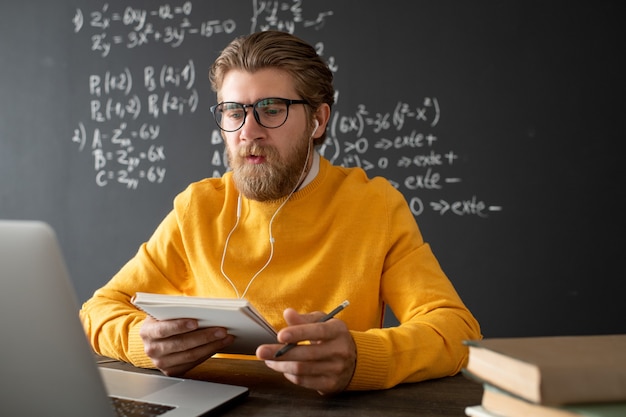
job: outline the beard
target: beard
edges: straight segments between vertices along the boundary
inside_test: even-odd
[[[306,163],[308,165],[309,141],[304,138],[299,138],[293,142],[293,145],[283,159],[274,147],[268,145],[262,146],[256,143],[239,148],[239,152],[234,151],[227,146],[227,154],[229,163],[233,171],[233,179],[237,188],[246,198],[258,201],[264,201],[277,200],[286,196],[294,190],[303,179]],[[266,159],[262,164],[251,164],[246,161],[246,157],[251,155],[262,156]]]

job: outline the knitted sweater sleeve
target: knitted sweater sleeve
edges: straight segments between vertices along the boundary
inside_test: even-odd
[[[131,304],[131,298],[137,291],[160,293],[181,294],[185,289],[180,287],[186,282],[184,278],[187,273],[186,259],[177,225],[176,213],[174,210],[164,219],[148,242],[142,244],[134,257],[126,263],[110,281],[94,292],[93,296],[83,304],[79,314],[89,341],[96,353],[131,363],[139,367],[154,367],[150,358],[145,354],[143,343],[138,333],[146,315]],[[167,276],[182,278],[174,283]],[[156,259],[151,254],[163,254]]]
[[[382,297],[392,310],[400,323],[397,327],[372,329],[365,331],[351,331],[357,348],[357,363],[355,372],[348,389],[353,390],[379,389],[388,388],[403,382],[414,382],[457,374],[466,363],[468,352],[462,341],[466,339],[477,339],[481,337],[479,324],[462,301],[433,254],[429,245],[424,242],[414,219],[403,198],[394,190],[389,191],[388,206],[388,250],[381,282]]]

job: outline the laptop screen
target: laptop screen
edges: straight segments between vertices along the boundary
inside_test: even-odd
[[[115,415],[108,393],[122,398],[142,400],[171,405],[173,416],[198,416],[241,398],[249,393],[247,388],[235,386],[116,370],[99,370],[78,316],[78,304],[55,233],[46,223],[38,222],[0,220],[0,330],[2,334],[0,345],[2,371],[0,375],[0,398],[2,402],[2,414],[17,415],[34,415],[110,417]]]

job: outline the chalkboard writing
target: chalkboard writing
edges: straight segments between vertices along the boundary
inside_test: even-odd
[[[626,332],[621,305],[626,286],[621,240],[626,230],[621,203],[626,167],[622,162],[621,144],[626,136],[626,57],[620,10],[616,2],[538,2],[522,0],[469,2],[394,0],[382,3],[357,0],[64,0],[4,3],[0,17],[0,218],[35,218],[50,222],[59,235],[80,300],[86,299],[127,261],[170,209],[174,196],[192,182],[226,172],[223,141],[208,109],[216,101],[207,79],[208,68],[222,49],[236,36],[268,29],[286,30],[310,42],[333,71],[337,90],[326,141],[318,150],[335,165],[362,167],[370,177],[381,176],[402,192],[424,236],[465,301],[481,322],[485,336],[500,336]]]
[[[165,145],[159,140],[160,120],[196,112],[199,101],[199,93],[195,86],[196,76],[194,61],[190,59],[178,65],[145,66],[138,68],[125,67],[118,73],[89,74],[88,78],[90,122],[96,126],[88,130],[86,123],[80,120],[72,138],[82,153],[88,141],[94,164],[96,185],[103,187],[115,182],[131,189],[136,189],[141,182],[163,183],[168,169],[160,164],[166,159]],[[114,52],[113,48],[137,49],[150,43],[158,43],[174,48],[180,47],[188,35],[207,37],[220,33],[231,34],[236,28],[234,21],[204,21],[197,27],[192,27],[189,18],[192,12],[192,2],[187,2],[175,7],[165,4],[148,10],[126,6],[116,10],[107,2],[98,9],[84,13],[79,7],[72,20],[75,34],[89,36],[91,51],[105,58]],[[139,123],[136,129],[129,127],[129,123],[144,120],[143,114],[147,115],[148,122]]]
[[[117,74],[109,71],[84,77],[90,96],[88,122],[79,121],[72,138],[79,150],[93,159],[96,184],[101,187],[115,185],[135,189],[145,182],[158,184],[164,181],[168,169],[162,164],[167,158],[166,139],[159,139],[160,123],[167,123],[167,119],[195,113],[201,99],[196,83],[196,64],[192,58],[174,65],[123,67]],[[396,101],[389,109],[370,109],[374,103],[359,103],[352,109],[342,105],[341,85],[337,85],[338,106],[329,125],[328,139],[319,151],[335,164],[360,167],[386,177],[407,196],[412,211],[416,217],[428,209],[442,215],[475,216],[486,218],[492,212],[502,211],[502,206],[488,203],[474,195],[449,199],[433,194],[427,202],[415,192],[423,190],[436,191],[462,183],[462,176],[448,174],[446,168],[454,165],[459,156],[445,139],[438,135],[436,129],[442,118],[442,106],[436,96],[417,98],[415,102]],[[191,0],[178,5],[167,3],[150,5],[146,9],[105,3],[92,10],[77,9],[72,20],[76,36],[89,38],[82,44],[104,60],[115,54],[117,48],[136,50],[154,43],[166,48],[181,48],[192,39],[240,34],[236,21],[230,18],[204,20],[204,11],[195,8]],[[327,28],[336,24],[333,10],[316,10],[313,3],[307,4],[306,10],[301,2],[254,1],[252,5],[252,28],[287,30],[294,33],[302,28],[323,24]],[[221,149],[214,149],[211,163],[213,176],[222,175],[228,168]],[[330,68],[336,73],[341,66],[341,58],[327,57]],[[220,133],[214,129],[212,137],[215,145],[221,145]],[[317,51],[324,57],[324,42],[316,42]],[[285,14],[284,19],[277,16],[279,11]],[[201,97],[207,102],[213,97]],[[314,16],[309,21],[304,15]]]

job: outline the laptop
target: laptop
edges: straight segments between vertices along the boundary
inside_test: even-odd
[[[164,417],[199,416],[221,411],[247,396],[249,388],[224,384],[169,377],[159,374],[140,373],[98,366],[78,317],[78,304],[55,233],[47,223],[33,221],[0,220],[0,408],[2,415],[32,415],[113,417],[117,415],[140,415],[114,411],[113,403],[135,404],[139,402],[149,402]]]

